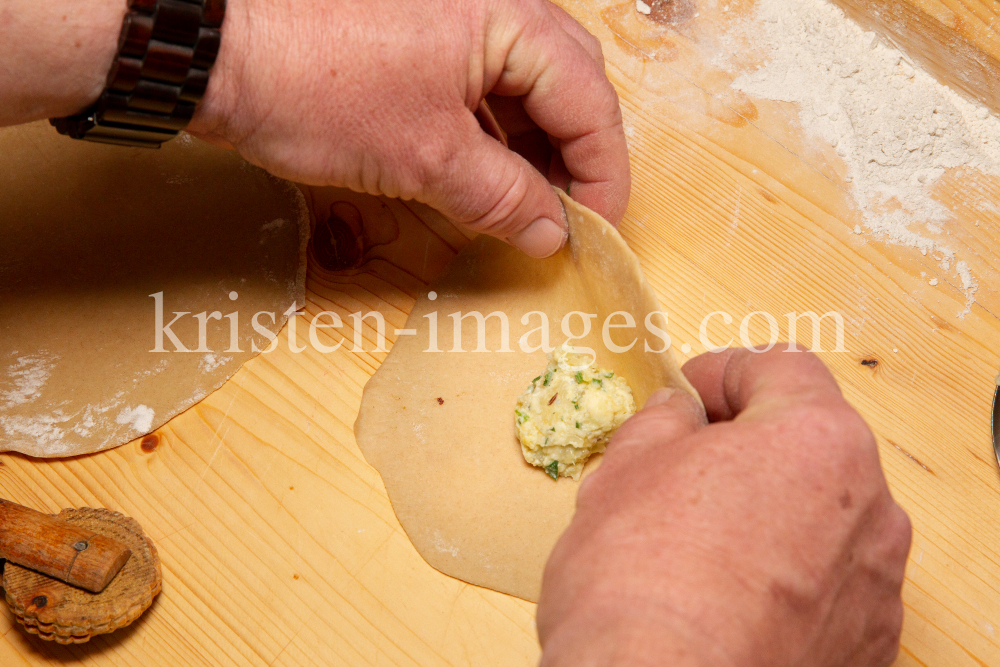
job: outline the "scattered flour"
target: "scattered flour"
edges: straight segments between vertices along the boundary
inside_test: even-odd
[[[277,218],[261,225],[260,230],[259,245],[265,245],[275,234],[279,230],[283,227],[286,222],[283,218]]]
[[[73,417],[60,410],[48,415],[40,415],[34,418],[30,418],[19,415],[13,416],[0,416],[0,425],[8,438],[13,439],[19,436],[31,438],[41,447],[58,446],[66,437],[66,423],[70,421]]]
[[[213,353],[207,353],[199,362],[199,370],[203,373],[211,372],[232,360],[232,357]]]
[[[439,552],[448,554],[454,557],[458,557],[459,553],[458,547],[448,542],[444,538],[439,530],[434,531],[433,545]]]
[[[279,229],[284,225],[286,221],[281,218],[277,218],[270,222],[263,224],[260,229],[263,232],[268,232],[275,231]]]
[[[69,400],[59,404],[30,406],[31,402],[41,397],[41,390],[52,374],[59,357],[39,351],[29,355],[23,355],[8,367],[6,378],[0,370],[0,387],[4,386],[4,380],[9,379],[14,390],[0,390],[0,443],[18,445],[31,455],[48,457],[64,455],[79,448],[95,431],[114,431],[114,424],[127,425],[143,434],[151,430],[156,411],[142,404],[133,409],[121,408],[125,391],[121,390],[101,402],[70,411],[66,409]],[[132,379],[131,384],[135,385],[142,379],[157,375],[167,369],[168,361],[162,360],[153,368],[138,372]],[[205,392],[197,392],[183,407],[188,407],[205,397]],[[22,406],[39,407],[39,412],[26,414]],[[4,412],[12,408],[22,408],[13,414]],[[219,355],[222,364],[232,359]]]
[[[761,98],[799,103],[802,127],[831,144],[846,164],[853,195],[863,215],[866,228],[877,238],[917,249],[938,259],[945,271],[953,264],[966,298],[966,308],[959,316],[969,312],[978,284],[965,261],[955,262],[955,253],[945,242],[925,235],[947,236],[951,212],[931,196],[930,187],[950,168],[967,167],[1000,176],[1000,119],[939,83],[872,32],[866,32],[826,0],[759,0],[755,24],[745,27],[771,47],[771,61],[757,71],[740,75],[731,85],[736,89]]]
[[[651,14],[652,7],[642,0],[636,0],[636,11],[642,14],[647,15]]]
[[[135,408],[123,408],[119,413],[116,419],[117,423],[123,425],[130,424],[135,431],[142,433],[150,432],[155,414],[152,409],[141,404]]]
[[[116,397],[107,404],[89,406],[81,412],[67,413],[63,408],[57,408],[51,412],[32,416],[20,415],[0,415],[0,427],[8,441],[30,442],[37,450],[37,455],[50,456],[57,456],[67,452],[79,442],[74,436],[81,438],[87,438],[94,427],[105,421],[104,415],[121,401]]]
[[[59,357],[34,354],[20,357],[7,368],[6,380],[13,384],[13,389],[0,391],[0,399],[3,403],[2,408],[9,408],[27,403],[39,397],[42,389],[49,378],[55,363]]]

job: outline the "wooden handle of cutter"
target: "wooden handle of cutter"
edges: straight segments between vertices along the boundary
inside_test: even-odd
[[[131,552],[127,546],[113,539],[76,526],[51,516],[0,498],[0,557],[27,568],[34,570],[95,593],[101,592],[130,558]]]

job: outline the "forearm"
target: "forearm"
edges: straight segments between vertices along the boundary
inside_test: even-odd
[[[97,99],[102,90],[117,48],[117,39],[127,7],[125,0],[0,0],[0,44],[4,44],[5,52],[0,64],[0,126],[13,125],[40,119],[68,115],[78,112]]]

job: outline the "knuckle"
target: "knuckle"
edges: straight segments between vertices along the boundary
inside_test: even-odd
[[[890,553],[889,557],[892,562],[898,563],[905,567],[905,563],[909,554],[912,542],[912,523],[907,513],[897,504],[893,502],[890,512],[889,525],[886,532],[890,541]]]
[[[583,33],[583,38],[586,42],[585,46],[597,63],[603,68],[605,63],[605,59],[602,45],[599,39],[588,31],[584,30]]]
[[[879,521],[873,524],[867,532],[865,554],[859,563],[861,568],[870,578],[872,585],[877,586],[888,599],[899,599],[901,589],[904,583],[907,559],[911,542],[911,531],[909,519],[899,507],[890,501],[890,506]]]
[[[768,594],[774,602],[791,610],[798,615],[805,616],[810,614],[826,597],[828,585],[821,572],[801,569],[796,571],[789,571],[776,576],[768,583]]]
[[[425,192],[425,182],[418,171],[413,169],[393,169],[388,167],[380,161],[367,160],[359,168],[359,175],[355,180],[360,183],[360,189],[366,193],[408,200],[419,199]]]
[[[595,107],[601,110],[607,122],[615,127],[622,119],[621,112],[620,99],[616,90],[613,85],[604,75],[602,65],[595,63],[595,67],[597,75],[592,81],[591,85]]]
[[[790,407],[784,416],[785,424],[799,433],[800,437],[817,446],[824,446],[837,445],[834,449],[840,453],[846,453],[848,448],[844,446],[854,440],[854,433],[849,422],[852,418],[851,414],[838,406],[824,405],[805,402]]]
[[[887,667],[893,663],[898,655],[904,620],[904,606],[900,597],[896,596],[888,603],[884,607],[878,634],[874,643],[875,647],[873,663],[879,667]]]
[[[905,612],[904,605],[901,596],[894,597],[890,608],[888,621],[889,629],[889,634],[892,656],[894,659],[901,638]]]
[[[431,141],[423,142],[414,147],[407,160],[410,164],[410,169],[416,176],[416,180],[432,187],[438,187],[448,179],[456,153],[452,143],[441,138]],[[437,137],[445,137],[449,135],[437,133]]]
[[[503,165],[505,173],[494,181],[495,185],[490,193],[483,210],[476,208],[474,200],[470,199],[465,210],[468,221],[468,225],[472,230],[496,236],[507,236],[515,232],[518,221],[516,217],[528,197],[531,183],[527,173],[522,169],[517,169],[509,165]]]
[[[805,377],[821,372],[827,372],[827,367],[820,357],[811,350],[803,348],[797,345],[793,346],[784,342],[778,342],[771,349],[756,354],[757,358],[762,361],[796,369]],[[794,353],[788,353],[791,349]]]
[[[833,405],[805,404],[790,407],[784,416],[778,434],[785,452],[793,458],[800,474],[821,488],[831,488],[839,494],[846,488],[851,489],[857,500],[866,505],[878,498],[885,488],[874,436],[860,415],[844,401]]]
[[[834,421],[833,432],[848,444],[854,446],[850,448],[851,453],[871,458],[873,454],[877,463],[877,449],[874,436],[868,425],[858,412],[845,401],[839,401],[836,407],[832,409],[831,417]]]
[[[826,446],[846,461],[854,461],[867,457],[876,451],[874,436],[863,418],[846,401],[838,401],[832,404],[802,406],[799,417],[803,432],[813,441],[822,446]]]

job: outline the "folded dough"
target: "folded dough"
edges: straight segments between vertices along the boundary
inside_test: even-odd
[[[665,326],[655,294],[643,276],[638,260],[615,229],[598,215],[561,193],[569,221],[570,241],[556,256],[543,260],[531,259],[504,243],[483,234],[465,247],[410,313],[406,326],[417,334],[401,337],[365,388],[354,433],[365,458],[380,472],[397,516],[418,552],[435,568],[458,579],[534,601],[538,598],[544,565],[553,546],[571,519],[579,483],[567,477],[554,481],[524,461],[511,416],[517,397],[546,364],[546,350],[523,353],[518,340],[540,325],[540,315],[524,316],[536,310],[548,314],[552,348],[567,338],[560,327],[563,316],[576,310],[593,315],[589,334],[572,344],[596,350],[597,364],[627,378],[638,406],[655,390],[666,385],[695,392],[679,371],[670,351],[646,352],[664,349],[664,340],[645,325],[647,319],[661,331]],[[614,353],[601,341],[604,321],[617,310],[630,314],[636,328],[608,329],[611,342],[621,347],[636,339],[629,351]],[[475,352],[480,342],[475,317],[463,319],[457,351],[452,313],[465,314],[477,310],[485,319],[484,352]],[[502,323],[495,311],[507,314],[510,352],[503,352]],[[573,335],[582,333],[582,317],[569,317]],[[436,318],[436,352],[428,351]],[[541,336],[536,330],[526,342],[538,347]],[[598,464],[599,455],[586,465],[584,477]],[[626,317],[619,314],[610,323],[624,324]]]

